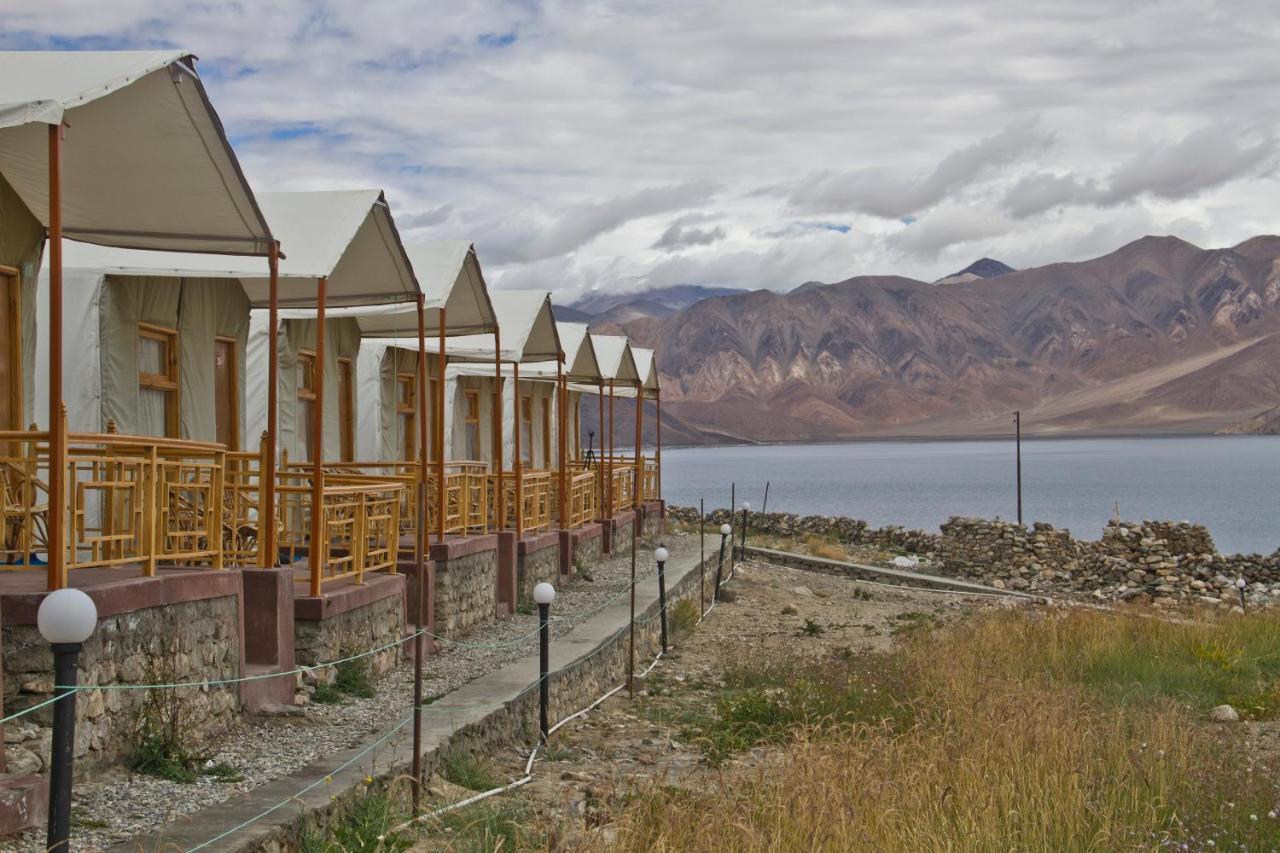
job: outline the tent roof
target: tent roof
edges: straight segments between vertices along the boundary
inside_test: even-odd
[[[604,379],[633,384],[640,381],[640,375],[628,339],[622,336],[602,335],[591,333],[591,337]]]
[[[419,290],[381,190],[370,189],[260,194],[259,199],[286,254],[280,261],[280,306],[307,306],[300,316],[314,317],[317,277],[327,277],[327,303],[338,315],[340,307],[415,301]],[[267,268],[260,260],[223,255],[144,251],[68,243],[64,254],[64,267],[95,269],[121,275],[234,278],[240,281],[253,306],[262,307],[269,303],[269,280]],[[416,306],[411,311],[411,324],[416,335]]]
[[[592,383],[597,383],[603,378],[593,343],[586,324],[580,323],[557,322],[556,327],[563,348],[566,354],[566,374],[570,381]]]
[[[0,172],[41,224],[49,225],[48,170],[48,126],[67,124],[62,152],[63,184],[63,228],[65,237],[105,245],[147,249],[262,256],[273,238],[194,67],[194,57],[185,51],[0,51]]]
[[[660,389],[655,350],[642,348],[631,348],[646,396],[651,397],[655,396]]]
[[[426,299],[426,307],[430,310],[446,309],[446,331],[459,334],[479,334],[493,332],[497,322],[494,307],[473,244],[463,241],[433,241],[409,245],[406,249]]]
[[[491,294],[502,348],[500,356],[501,361],[527,363],[557,360],[562,350],[551,308],[549,293],[542,291],[497,291]],[[447,343],[447,355],[449,359],[491,362],[495,359],[494,334],[461,335]],[[416,329],[412,336],[378,338],[377,343],[417,351]],[[430,336],[426,342],[428,353],[439,353],[439,342]]]

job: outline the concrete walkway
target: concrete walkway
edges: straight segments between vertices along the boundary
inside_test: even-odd
[[[246,851],[292,835],[302,815],[326,811],[337,800],[364,787],[367,779],[408,772],[412,761],[412,708],[405,707],[405,723],[371,736],[359,745],[315,763],[294,774],[273,780],[233,799],[183,817],[154,832],[108,848],[119,851],[183,850]],[[422,737],[425,769],[430,772],[453,737],[466,728],[478,732],[482,726],[517,737],[527,724],[517,706],[522,694],[538,681],[539,667],[536,652],[472,681],[424,708]],[[553,639],[551,646],[551,673],[571,669],[574,663],[610,645],[629,629],[630,599],[625,595],[578,625],[567,636]],[[639,554],[637,574],[649,573],[636,586],[636,612],[638,621],[657,614],[658,582],[648,552]],[[699,554],[696,550],[674,557],[665,568],[669,595],[687,578],[696,588]],[[719,536],[707,536],[708,576],[713,575]],[[637,671],[648,665],[648,653],[637,661]],[[556,682],[552,681],[552,701],[554,706]],[[536,689],[530,693],[536,703]]]

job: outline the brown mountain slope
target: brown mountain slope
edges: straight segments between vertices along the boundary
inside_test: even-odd
[[[1038,429],[1057,431],[1212,430],[1280,403],[1280,238],[1263,235],[1228,249],[1202,249],[1175,237],[1145,237],[1100,258],[1010,272],[994,278],[939,286],[896,276],[864,276],[833,284],[807,284],[787,294],[762,291],[706,299],[667,317],[622,325],[635,340],[659,350],[665,412],[682,419],[681,432],[756,440],[822,439],[891,434],[978,434],[1005,427],[1009,410],[1021,407]]]

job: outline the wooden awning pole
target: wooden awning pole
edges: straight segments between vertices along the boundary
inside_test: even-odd
[[[435,424],[437,516],[436,521],[438,542],[443,542],[445,534],[445,523],[446,507],[444,433],[444,406],[445,376],[447,359],[446,348],[446,309],[441,307],[438,333],[439,351],[437,370],[437,384],[435,406]]]
[[[48,488],[49,510],[47,525],[47,586],[50,591],[66,587],[65,557],[66,481],[66,447],[62,400],[62,297],[63,272],[62,243],[62,125],[49,125],[48,133],[49,239],[49,470]]]
[[[643,467],[642,446],[643,424],[643,384],[637,380],[636,387],[635,474],[635,484],[633,494],[633,508],[638,510],[641,503],[643,483]]]
[[[495,504],[494,508],[495,530],[500,531],[505,528],[504,459],[503,418],[503,384],[501,351],[499,330],[495,327],[494,335],[495,345],[495,383],[492,420],[494,469],[496,477]]]
[[[556,395],[557,403],[557,438],[559,498],[557,508],[560,528],[565,529],[567,525],[567,470],[566,466],[567,446],[567,421],[566,402],[567,392],[564,385],[564,353],[559,353],[557,363]]]
[[[279,357],[278,348],[279,324],[279,243],[273,240],[268,248],[269,284],[269,334],[266,441],[267,451],[262,470],[258,472],[263,484],[263,504],[259,509],[259,565],[263,568],[274,567],[279,557],[276,536],[276,498],[278,447],[278,409]]]
[[[614,422],[615,412],[615,381],[611,378],[609,382],[608,421],[608,432],[607,477],[609,501],[608,506],[610,518],[616,514],[616,508],[614,504],[614,484],[613,479],[615,426]]]
[[[522,537],[524,520],[523,511],[523,467],[521,442],[522,410],[522,404],[519,373],[519,361],[514,361],[513,366],[514,408],[515,412],[514,425],[514,451],[513,468],[515,479],[515,509],[514,507],[516,537],[517,541]]]
[[[427,545],[426,512],[426,364],[425,341],[425,297],[420,293],[417,300],[418,342],[417,368],[419,405],[418,410],[419,433],[418,474],[416,480],[416,511],[414,544],[417,599],[414,615],[414,692],[412,777],[412,811],[415,816],[419,810],[422,776],[422,707],[424,639],[423,630],[426,624],[426,602],[429,586],[425,571],[425,552]]]
[[[324,441],[323,424],[325,377],[325,328],[327,277],[319,277],[317,281],[317,304],[315,338],[315,353],[312,383],[313,387],[312,462],[311,529],[310,546],[308,551],[310,572],[310,595],[318,598],[322,593],[322,543],[325,537],[325,526],[323,452]]]

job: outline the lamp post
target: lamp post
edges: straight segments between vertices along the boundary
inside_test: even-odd
[[[721,539],[713,595],[713,603],[720,600],[720,590],[726,547],[727,543],[732,531],[730,524],[725,523],[720,526]]]
[[[668,549],[661,545],[654,552],[654,557],[657,563],[657,569],[660,611],[660,627],[661,649],[663,654],[667,653],[668,643],[668,622],[667,617],[664,567],[669,555]]]
[[[75,694],[77,687],[77,659],[83,645],[97,625],[97,611],[93,600],[83,591],[73,588],[64,588],[50,593],[40,604],[37,615],[37,625],[40,633],[51,645],[54,657],[54,702],[49,801],[46,850],[64,852],[69,850],[70,821],[76,711]]]
[[[742,518],[741,527],[740,561],[745,562],[745,552],[747,540],[747,518],[751,507],[749,501],[743,501],[741,505]]]
[[[1247,584],[1244,578],[1240,576],[1235,583],[1239,595],[1241,608],[1244,612],[1246,603],[1245,592]]]
[[[539,608],[540,684],[540,729],[542,740],[546,741],[549,735],[548,711],[549,701],[549,608],[556,595],[556,590],[551,584],[543,582],[536,585],[533,592],[533,597]]]

